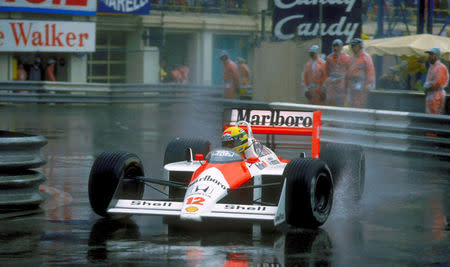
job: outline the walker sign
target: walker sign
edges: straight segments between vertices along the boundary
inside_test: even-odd
[[[337,38],[341,39],[344,43],[349,43],[352,38],[358,38],[361,36],[362,24],[361,14],[362,8],[361,0],[274,0],[275,7],[273,18],[273,32],[274,36],[281,40],[287,40],[298,36],[302,39],[310,39],[322,37],[322,49],[331,50],[332,41]],[[320,20],[320,8],[322,8],[322,23]]]
[[[148,15],[150,11],[150,0],[98,0],[98,6],[97,11],[101,13],[116,13],[135,14]]]
[[[96,15],[96,0],[0,0],[0,11],[24,12],[45,13],[61,14],[82,15],[87,15],[92,16]]]
[[[95,39],[96,27],[95,23],[89,22],[72,22],[50,21],[14,20],[0,20],[0,52],[8,51],[15,52],[23,51],[28,52],[44,51],[45,52],[95,52]]]

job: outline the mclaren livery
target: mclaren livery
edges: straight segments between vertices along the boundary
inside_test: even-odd
[[[364,153],[359,146],[340,144],[328,144],[320,146],[321,111],[307,112],[272,110],[253,110],[233,109],[225,113],[225,127],[234,126],[244,130],[247,143],[245,153],[240,153],[233,149],[225,147],[212,149],[209,141],[196,138],[176,138],[167,145],[164,160],[164,177],[161,179],[145,177],[141,160],[134,154],[126,152],[104,152],[95,161],[92,167],[89,180],[89,198],[92,209],[101,216],[128,215],[138,214],[163,216],[167,223],[200,224],[213,220],[225,223],[235,221],[254,223],[262,223],[275,227],[285,225],[307,228],[316,228],[325,223],[332,208],[334,187],[346,177],[350,185],[348,195],[357,200],[361,198],[364,185]],[[299,157],[289,160],[283,160],[270,149],[255,139],[254,134],[265,135],[288,135],[295,139],[301,136],[311,136],[310,150],[299,153]],[[145,188],[156,191],[166,196],[159,199],[142,199]]]

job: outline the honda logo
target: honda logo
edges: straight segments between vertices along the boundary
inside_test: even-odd
[[[195,189],[195,193],[197,193],[199,191],[203,191],[205,193],[210,193],[214,190],[210,189],[212,190],[209,190],[210,186],[202,185],[197,185]]]

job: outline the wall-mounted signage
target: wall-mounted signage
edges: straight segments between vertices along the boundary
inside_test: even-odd
[[[322,38],[323,50],[331,51],[331,42],[337,38],[341,39],[344,43],[348,43],[352,38],[360,38],[362,27],[361,11],[362,13],[362,4],[361,0],[274,0],[273,29],[273,33],[275,37],[281,40],[287,40],[296,37],[304,39]]]
[[[85,15],[93,16],[96,15],[96,6],[97,0],[1,0],[0,11],[23,12],[45,13],[60,14]]]
[[[97,12],[102,13],[112,13],[131,14],[135,14],[148,15],[150,11],[150,0],[98,0]]]
[[[96,23],[91,22],[42,21],[24,20],[0,20],[0,51],[22,52],[35,52],[39,51],[46,52],[95,52]]]

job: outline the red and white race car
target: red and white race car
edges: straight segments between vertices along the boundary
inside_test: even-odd
[[[176,138],[169,143],[166,149],[164,161],[165,178],[161,179],[145,177],[141,161],[135,154],[124,152],[104,152],[95,161],[92,167],[89,180],[89,198],[92,209],[101,216],[110,216],[116,214],[135,214],[164,216],[169,224],[197,224],[209,221],[231,223],[231,221],[258,223],[275,227],[288,224],[295,227],[316,228],[326,222],[332,207],[334,187],[345,177],[349,181],[352,198],[360,199],[364,188],[365,162],[364,154],[360,146],[337,144],[328,144],[320,148],[321,111],[309,112],[270,110],[252,110],[234,109],[228,112],[226,125],[238,125],[247,131],[254,150],[264,148],[264,153],[255,153],[261,156],[246,158],[232,149],[220,148],[211,150],[209,141],[193,138]],[[254,134],[275,135],[284,135],[296,138],[303,136],[311,136],[311,156],[307,157],[305,152],[299,153],[299,157],[287,161],[280,159],[273,151],[255,141]],[[167,199],[142,199],[145,184],[167,195]]]

